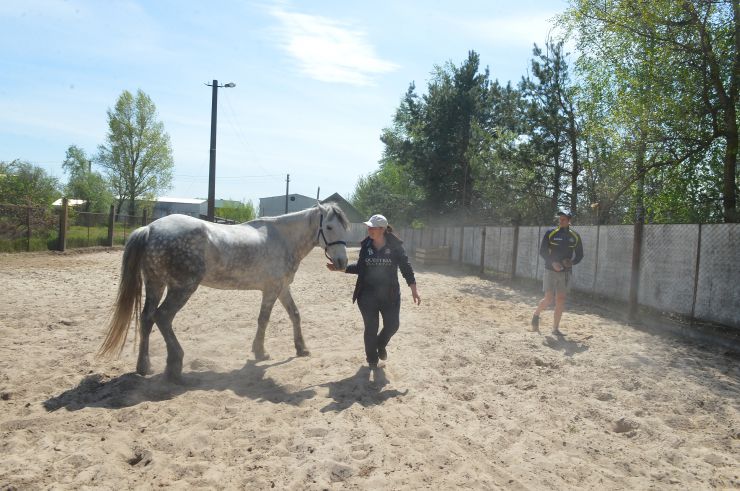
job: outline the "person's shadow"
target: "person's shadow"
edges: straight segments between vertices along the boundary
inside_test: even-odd
[[[384,390],[383,387],[389,383],[383,368],[372,369],[363,365],[353,376],[334,382],[328,382],[320,386],[329,388],[329,397],[334,400],[319,411],[323,413],[332,411],[339,412],[349,408],[356,403],[366,407],[381,404],[388,399],[406,395],[409,389],[403,392],[396,390]]]
[[[177,384],[167,381],[161,373],[146,378],[135,373],[129,373],[107,380],[100,374],[86,376],[77,386],[47,400],[42,403],[47,411],[55,411],[61,408],[73,411],[88,407],[99,407],[113,409],[133,406],[145,401],[158,401],[169,400],[189,391],[222,391],[229,390],[239,396],[276,403],[298,404],[315,396],[315,390],[302,390],[295,392],[289,392],[269,377],[265,378],[265,373],[268,368],[291,361],[293,357],[280,362],[257,365],[254,360],[249,360],[242,368],[226,372],[203,371],[183,373],[182,377],[183,383]]]
[[[546,346],[557,351],[563,351],[564,355],[570,357],[574,355],[585,351],[589,349],[587,345],[566,339],[562,333],[558,333],[546,337],[543,343]]]

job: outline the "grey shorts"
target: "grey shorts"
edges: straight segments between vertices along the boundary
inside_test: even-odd
[[[551,291],[555,293],[561,292],[568,293],[570,290],[572,272],[568,271],[556,272],[545,268],[543,276],[543,292]]]

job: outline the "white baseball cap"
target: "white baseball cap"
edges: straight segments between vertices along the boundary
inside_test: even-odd
[[[377,214],[370,217],[368,221],[364,222],[365,225],[369,227],[379,227],[386,228],[388,225],[388,221],[383,215]]]

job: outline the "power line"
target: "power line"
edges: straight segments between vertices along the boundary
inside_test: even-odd
[[[276,178],[282,176],[276,175],[242,175],[238,176],[217,176],[216,179],[247,179],[270,178]],[[200,179],[206,179],[210,176],[204,175],[198,175],[178,174],[174,174],[173,177],[180,177]]]
[[[240,126],[237,122],[237,116],[230,99],[230,96],[226,95],[224,98],[226,102],[226,107],[228,110],[226,114],[229,123],[236,132],[238,139],[253,159],[255,165],[265,172],[269,172],[258,161],[255,157],[255,155],[242,131]]]

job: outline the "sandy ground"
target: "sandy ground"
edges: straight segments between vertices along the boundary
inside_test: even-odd
[[[121,250],[76,254],[0,255],[0,489],[224,488],[229,489],[448,489],[454,487],[482,489],[681,489],[740,488],[740,370],[736,351],[636,329],[584,304],[571,304],[560,325],[566,336],[560,340],[548,335],[552,316],[544,315],[542,333],[529,332],[528,324],[537,296],[473,276],[421,269],[416,273],[423,304],[415,307],[405,287],[400,331],[393,340],[385,368],[372,373],[364,365],[361,317],[350,299],[354,277],[325,270],[322,251],[316,249],[301,265],[293,287],[311,357],[295,358],[289,319],[279,304],[274,311],[265,342],[272,359],[256,364],[249,350],[256,327],[260,294],[200,288],[175,320],[175,330],[185,351],[184,387],[163,381],[164,344],[156,328],[152,335],[153,376],[136,376],[132,336],[119,360],[95,360],[118,283]]]

